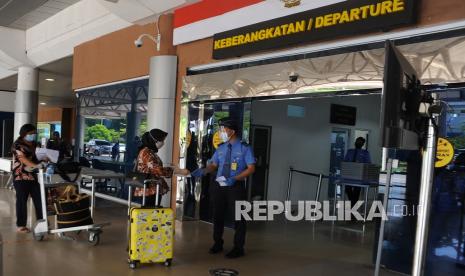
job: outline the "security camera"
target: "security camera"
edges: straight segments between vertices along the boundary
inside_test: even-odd
[[[135,46],[139,48],[143,46],[143,42],[141,37],[139,38],[134,41]]]
[[[291,72],[289,75],[289,81],[292,82],[296,82],[298,80],[299,76],[296,72]]]
[[[154,36],[147,34],[141,34],[134,42],[135,46],[139,48],[143,46],[143,38],[147,38],[154,42],[156,45],[156,50],[159,51],[160,51],[161,43],[161,34],[157,34],[155,38]]]

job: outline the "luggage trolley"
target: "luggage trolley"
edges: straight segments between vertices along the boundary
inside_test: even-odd
[[[105,223],[95,224],[80,226],[65,228],[55,229],[50,229],[49,224],[47,212],[46,199],[46,188],[54,188],[67,185],[74,184],[69,182],[61,182],[57,183],[45,184],[44,177],[44,173],[43,169],[40,169],[38,175],[38,181],[40,186],[41,196],[41,200],[43,219],[38,220],[32,232],[34,239],[38,241],[42,241],[47,234],[56,234],[60,236],[67,232],[75,232],[86,231],[89,233],[88,238],[88,242],[95,246],[99,243],[100,239],[100,235],[102,232],[102,228],[111,224],[112,223]],[[91,210],[92,216],[92,220],[94,214],[93,210]],[[95,207],[92,204],[91,209]]]

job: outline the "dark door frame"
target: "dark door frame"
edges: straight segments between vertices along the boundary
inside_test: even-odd
[[[266,129],[269,131],[268,142],[268,152],[265,160],[267,165],[265,177],[264,198],[261,200],[265,200],[267,199],[268,191],[269,171],[270,167],[271,145],[272,137],[272,126],[256,124],[251,124],[250,127],[250,138],[252,149],[254,148],[254,129],[259,128]],[[250,183],[247,188],[247,196],[248,200],[251,200],[251,195],[253,182],[252,180],[253,176],[249,176],[248,183]]]

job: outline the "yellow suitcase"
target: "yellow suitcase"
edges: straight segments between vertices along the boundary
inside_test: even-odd
[[[170,266],[173,258],[174,223],[174,213],[172,209],[168,208],[144,208],[131,208],[130,212],[129,243],[129,264],[130,268],[135,269],[138,263],[164,263],[165,266]]]

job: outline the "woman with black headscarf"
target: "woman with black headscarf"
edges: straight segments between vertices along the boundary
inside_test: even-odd
[[[36,147],[36,127],[31,124],[26,124],[21,127],[19,136],[13,145],[12,150],[14,159],[13,166],[13,182],[16,192],[16,205],[17,227],[17,232],[22,233],[27,233],[31,231],[26,227],[27,217],[27,202],[30,195],[32,198],[36,213],[36,219],[42,219],[41,201],[40,194],[40,189],[35,170],[44,166],[37,158],[35,153]]]
[[[153,129],[148,132],[144,133],[141,139],[142,145],[139,150],[136,167],[137,172],[147,174],[148,178],[152,180],[151,184],[147,186],[146,195],[146,206],[155,206],[156,185],[159,185],[159,198],[158,203],[161,203],[161,197],[169,191],[169,187],[164,178],[171,178],[173,174],[188,175],[189,171],[188,170],[169,167],[164,167],[163,163],[157,153],[159,149],[163,147],[165,138],[169,134],[159,129]],[[133,195],[137,197],[142,197],[144,193],[143,189],[137,187]]]

